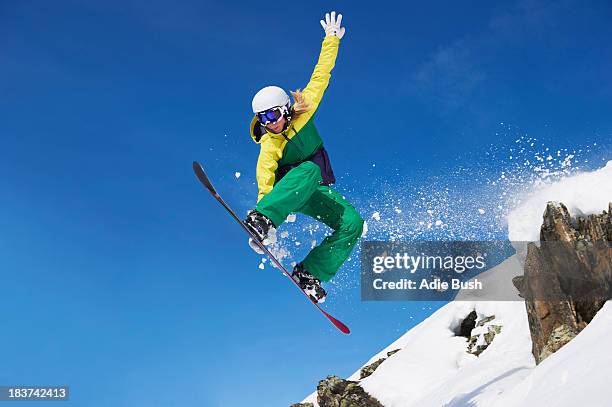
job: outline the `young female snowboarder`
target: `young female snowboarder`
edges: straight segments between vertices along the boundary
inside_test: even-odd
[[[262,242],[267,243],[275,237],[275,228],[280,226],[291,212],[303,213],[331,227],[335,231],[310,252],[303,261],[294,267],[292,276],[315,302],[324,302],[326,294],[320,281],[330,281],[350,254],[362,232],[363,220],[351,204],[329,186],[336,181],[320,136],[314,125],[313,119],[328,84],[338,51],[339,43],[345,32],[345,28],[341,26],[342,15],[328,12],[321,24],[326,33],[318,61],[308,84],[302,91],[290,92],[295,99],[292,105],[286,92],[281,88],[272,85],[262,89],[253,97],[252,106],[255,115],[250,124],[250,132],[253,139],[261,148],[258,160],[256,174],[259,192],[257,205],[247,216],[245,222]]]

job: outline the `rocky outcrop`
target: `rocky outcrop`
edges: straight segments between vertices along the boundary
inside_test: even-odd
[[[478,316],[475,310],[473,310],[462,320],[459,326],[459,331],[455,333],[457,336],[461,336],[469,339],[472,331],[475,327]]]
[[[478,319],[478,315],[474,309],[463,319],[455,331],[456,336],[461,336],[466,338],[468,342],[467,352],[476,356],[479,356],[490,345],[497,334],[501,333],[502,326],[498,324],[492,324],[495,319],[495,315],[488,316]]]
[[[325,379],[320,381],[317,387],[317,401],[320,407],[384,407],[376,398],[371,396],[355,381],[344,380],[336,376],[329,376]]]
[[[485,351],[492,342],[497,334],[501,333],[502,325],[492,323],[495,319],[495,314],[481,319],[477,322],[468,339],[468,353],[478,356],[484,351]]]
[[[367,393],[359,384],[359,382],[342,379],[336,376],[330,376],[320,381],[317,387],[317,402],[320,407],[384,407],[378,400]],[[308,402],[292,404],[290,407],[313,407],[313,403]],[[392,351],[391,355],[397,351]]]
[[[548,356],[558,350],[576,336],[591,320],[607,299],[612,297],[612,204],[601,214],[575,219],[571,218],[567,209],[562,203],[549,202],[546,207],[543,223],[541,227],[539,248],[534,242],[528,245],[523,276],[514,278],[513,282],[525,299],[532,340],[532,352],[538,364]]]
[[[399,351],[401,349],[395,349],[395,350],[387,352],[387,357],[385,357],[381,358],[370,364],[364,367],[360,370],[360,379],[363,379],[369,376],[388,358]]]
[[[358,381],[351,381],[342,379],[336,376],[329,376],[325,379],[320,381],[317,387],[317,401],[320,407],[382,407],[382,405],[378,400],[371,396],[360,386]],[[360,380],[369,376],[386,360],[401,349],[397,349],[387,352],[386,357],[381,358],[370,364],[364,367],[360,371]],[[313,403],[297,403],[290,406],[293,407],[313,407]]]

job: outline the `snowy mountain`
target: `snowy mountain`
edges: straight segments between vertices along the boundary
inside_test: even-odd
[[[607,388],[612,377],[612,353],[609,346],[612,335],[612,304],[609,300],[595,315],[576,336],[561,345],[560,349],[536,364],[533,344],[535,311],[527,313],[526,304],[517,294],[516,301],[454,301],[445,306],[375,355],[346,380],[329,378],[320,382],[318,390],[306,398],[301,406],[318,406],[317,398],[337,391],[349,402],[347,406],[423,407],[480,406],[577,406],[601,407],[612,405]],[[510,239],[515,240],[539,240],[543,212],[550,200],[562,200],[566,204],[549,208],[567,207],[571,216],[584,216],[607,209],[612,197],[612,161],[603,168],[534,187],[508,218]],[[526,252],[519,249],[516,254],[478,278],[498,281],[502,292],[512,290],[513,277],[523,275]],[[612,205],[609,213],[590,218],[591,224],[582,224],[582,233],[599,233],[603,238],[612,233]],[[605,222],[603,229],[598,225],[598,221]],[[323,401],[322,405],[337,405]],[[458,298],[468,298],[460,293]],[[549,216],[560,216],[555,212]]]
[[[459,301],[450,303],[439,310],[367,361],[365,367],[384,357],[391,351],[401,349],[387,359],[369,376],[360,381],[361,387],[387,407],[402,406],[436,406],[487,405],[506,389],[514,387],[529,376],[536,364],[531,353],[531,342],[525,306],[521,301],[493,302],[476,301],[472,302]],[[489,347],[479,356],[468,353],[468,339],[459,335],[460,324],[472,311],[476,311],[478,321],[494,315],[493,322],[501,327],[501,331],[494,339]],[[512,258],[501,264],[498,268],[506,268],[520,265],[516,259]],[[312,402],[316,407],[316,391],[303,402]],[[361,368],[347,379],[359,381]]]
[[[594,407],[610,405],[609,394],[605,390],[612,376],[612,353],[609,349],[609,339],[612,334],[612,305],[609,301],[587,327],[571,342],[537,366],[531,353],[531,341],[524,303],[519,302],[452,302],[438,311],[370,359],[365,366],[385,356],[388,351],[402,349],[389,357],[369,376],[359,382],[361,387],[387,407],[428,406],[524,406],[531,405],[570,406],[583,405]],[[494,322],[502,327],[488,348],[478,357],[467,353],[467,340],[455,334],[458,325],[474,309],[480,317],[495,315]],[[316,392],[303,401],[316,404]],[[359,380],[360,371],[356,371],[348,380]]]

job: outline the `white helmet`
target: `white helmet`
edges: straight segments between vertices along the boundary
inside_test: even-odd
[[[267,86],[258,91],[253,98],[252,105],[253,113],[263,112],[274,107],[288,106],[290,102],[289,96],[287,94],[282,88],[275,86]]]

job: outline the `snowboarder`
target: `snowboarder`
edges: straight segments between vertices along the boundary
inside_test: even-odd
[[[328,156],[313,120],[328,84],[338,51],[340,41],[346,31],[341,25],[342,15],[331,12],[326,14],[325,21],[321,20],[325,35],[317,64],[307,86],[301,91],[290,92],[294,100],[293,104],[282,87],[268,86],[257,92],[252,101],[252,108],[255,115],[250,124],[250,133],[255,143],[260,144],[260,152],[257,164],[256,176],[259,192],[256,206],[247,216],[245,223],[264,244],[274,243],[276,230],[292,212],[302,213],[326,224],[335,231],[325,238],[320,245],[311,250],[304,260],[295,266],[291,275],[312,300],[320,303],[325,300],[326,294],[320,283],[331,279],[348,257],[362,233],[363,219],[351,204],[330,186],[335,180]],[[256,245],[250,241],[252,248],[259,250]]]

